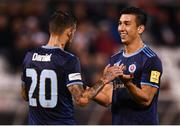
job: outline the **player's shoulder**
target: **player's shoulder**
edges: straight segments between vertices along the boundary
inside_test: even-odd
[[[145,59],[148,59],[146,61],[153,63],[155,63],[162,64],[161,60],[157,54],[153,49],[146,45],[145,46],[142,50],[142,54],[144,55]]]
[[[121,50],[119,51],[110,57],[112,59],[116,58],[122,55],[123,53],[123,49],[119,49]]]
[[[32,57],[32,55],[36,54],[34,53],[38,54],[42,54],[43,55],[48,54],[52,54],[52,56],[56,59],[64,59],[62,60],[67,61],[71,59],[72,61],[72,59],[76,60],[79,58],[73,54],[62,49],[58,47],[46,46],[48,45],[44,46],[43,46],[36,48],[31,49],[26,52],[25,58]]]
[[[58,50],[59,52],[58,56],[59,54],[62,58],[63,57],[64,60],[68,62],[75,62],[73,63],[78,62],[79,62],[79,58],[75,55],[71,53],[64,50],[60,50],[62,49]]]
[[[148,58],[158,58],[158,57],[155,51],[154,51],[147,45],[145,45],[142,50],[143,51],[141,51],[144,56]]]
[[[62,49],[58,47],[46,46],[48,45],[44,46],[43,45],[40,49],[39,47],[39,50],[43,49],[47,51],[48,49],[48,52],[54,53],[52,54],[58,56],[65,58],[66,59],[70,59],[75,58],[77,57],[73,54]],[[38,47],[37,50],[38,52]]]
[[[65,55],[66,56],[71,59],[77,59],[79,58],[75,55],[69,52],[65,51],[63,51]]]
[[[30,56],[37,50],[39,49],[37,48],[31,48],[33,49],[28,49],[25,54],[25,58],[24,59],[28,58]]]

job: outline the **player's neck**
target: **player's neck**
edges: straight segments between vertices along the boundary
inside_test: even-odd
[[[63,51],[66,43],[67,42],[63,39],[63,35],[62,37],[54,35],[51,35],[49,41],[47,45],[49,46],[58,47],[62,49]]]
[[[140,38],[140,40],[132,42],[132,43],[125,45],[125,54],[131,54],[137,51],[142,48],[143,48],[144,44],[142,40]]]

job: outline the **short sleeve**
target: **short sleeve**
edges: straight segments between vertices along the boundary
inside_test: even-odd
[[[68,62],[66,66],[67,68],[67,72],[66,85],[69,86],[74,84],[78,84],[83,85],[81,74],[80,62],[78,58],[76,57],[72,57]]]
[[[160,87],[160,81],[162,74],[162,64],[159,58],[157,57],[152,57],[148,59],[147,60],[144,65],[142,72],[141,83],[141,85],[147,85],[158,88]]]

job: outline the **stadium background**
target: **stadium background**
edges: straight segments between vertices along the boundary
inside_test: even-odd
[[[130,6],[136,6],[142,8],[148,12],[150,16],[146,31],[143,36],[144,40],[157,52],[163,63],[164,73],[162,78],[161,89],[159,100],[159,110],[160,124],[180,124],[180,88],[179,84],[180,68],[180,0],[63,0],[0,0],[0,124],[27,124],[27,104],[22,99],[20,95],[20,90],[21,82],[20,78],[21,74],[21,63],[26,50],[45,44],[46,44],[49,36],[47,24],[50,16],[54,10],[59,9],[63,11],[72,11],[78,19],[78,26],[72,46],[68,50],[80,57],[81,64],[84,82],[89,85],[97,81],[104,67],[107,63],[109,56],[117,52],[122,46],[117,30],[118,16],[119,12],[123,7]],[[75,107],[75,115],[77,124],[111,124],[111,115],[110,108],[105,108],[97,104],[92,101],[86,108]]]

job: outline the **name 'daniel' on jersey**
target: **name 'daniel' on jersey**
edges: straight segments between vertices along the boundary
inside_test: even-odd
[[[39,55],[38,53],[34,53],[32,57],[32,61],[42,61],[46,62],[51,61],[51,56],[52,54]]]

